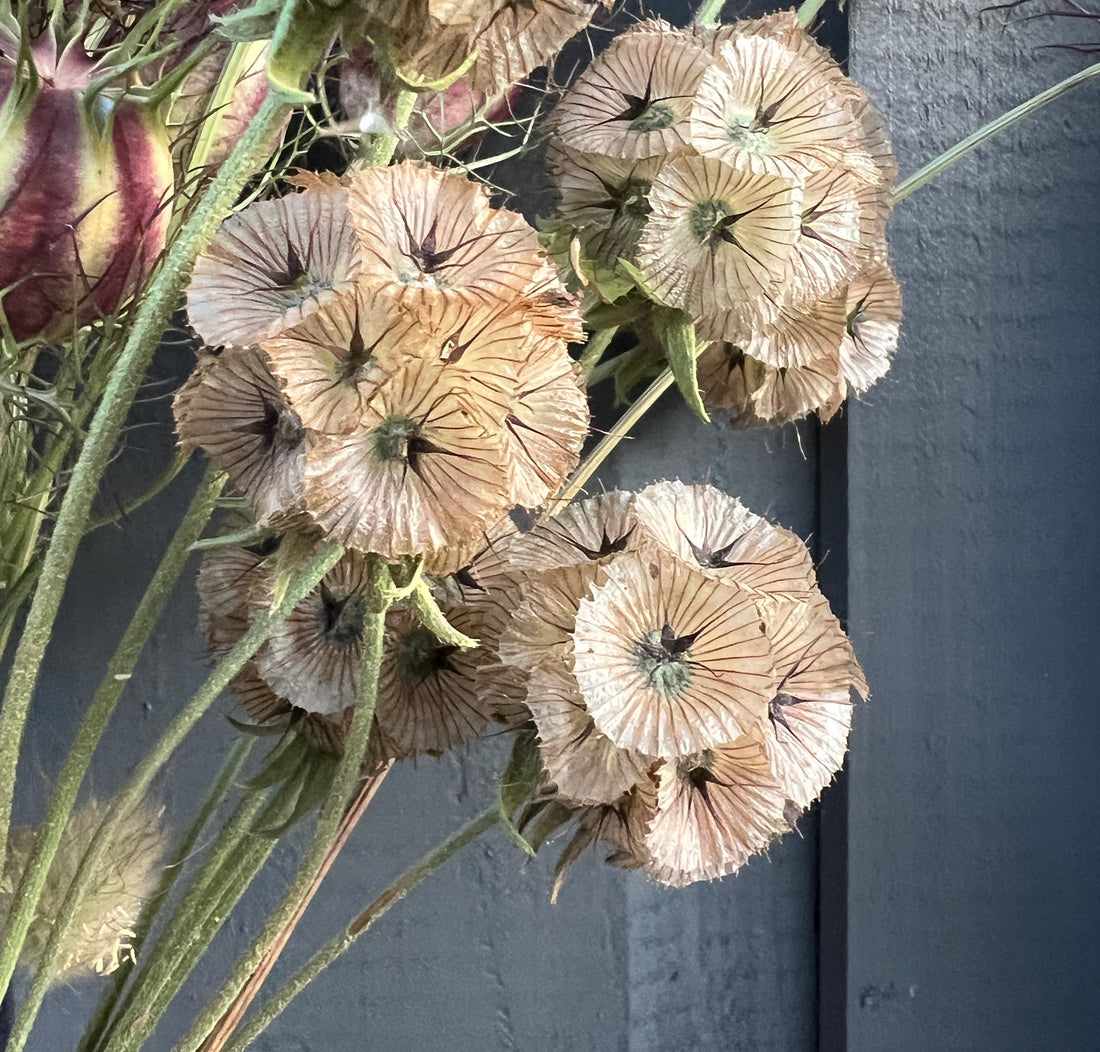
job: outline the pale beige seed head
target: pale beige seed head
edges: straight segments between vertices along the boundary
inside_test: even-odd
[[[324,305],[302,323],[262,342],[285,397],[307,428],[329,434],[346,434],[354,429],[373,393],[409,354],[420,352],[422,337],[414,320],[387,298],[361,283],[348,294]]]
[[[611,804],[646,777],[653,760],[634,751],[618,747],[597,729],[585,706],[575,679],[563,665],[546,665],[533,670],[527,681],[527,704],[538,731],[540,756],[548,776],[560,795],[576,804]]]
[[[362,259],[362,280],[407,304],[424,304],[445,296],[458,296],[490,306],[526,295],[531,286],[544,280],[546,263],[535,232],[518,213],[492,207],[485,187],[457,173],[419,162],[405,163],[354,173],[349,191],[349,213],[358,235]]]
[[[193,374],[177,393],[173,406],[181,447],[204,449],[214,466],[226,473],[233,488],[249,501],[257,524],[284,527],[300,518],[303,510],[305,454],[308,439],[299,416],[287,405],[264,352],[256,347],[227,348],[219,354],[202,354]]]
[[[370,600],[368,570],[365,558],[350,550],[277,628],[257,653],[254,660],[257,671],[274,693],[304,711],[334,716],[355,704],[358,694],[364,620]]]
[[[848,285],[846,292],[846,332],[839,350],[841,371],[850,388],[861,393],[887,373],[898,342],[902,308],[901,292],[899,284],[887,265],[880,263],[871,266]]]
[[[517,83],[535,69],[549,64],[567,41],[587,26],[600,6],[610,6],[605,0],[478,0],[478,9],[484,9],[486,21],[477,34],[477,57],[468,75],[472,89],[490,94],[502,91]]]
[[[347,217],[347,192],[341,189],[312,190],[254,204],[227,219],[204,254],[198,260],[186,295],[189,321],[207,345],[251,345],[301,321],[323,303],[351,290],[359,273],[359,244]]]
[[[806,61],[780,43],[764,37],[750,36],[726,42],[702,79],[691,110],[690,143],[698,152],[751,172],[776,174],[799,182],[813,172],[853,163],[848,154],[859,142],[860,127],[827,77],[812,62]],[[873,177],[874,169],[869,163],[868,178]]]
[[[769,367],[778,369],[805,366],[824,359],[836,359],[845,333],[846,316],[845,307],[846,300],[843,288],[838,292],[830,293],[793,306],[781,307],[773,321],[756,329],[749,337],[741,340],[739,344],[744,352]],[[707,337],[706,326],[700,326],[700,336]]]
[[[771,773],[759,726],[737,739],[687,756],[667,760],[658,771],[657,806],[644,842],[651,859],[646,871],[661,883],[678,887],[731,874],[789,828],[784,815],[785,795]]]
[[[793,253],[800,229],[802,193],[797,185],[779,176],[739,171],[711,158],[683,157],[668,163],[657,176],[650,197],[652,212],[637,246],[637,260],[658,296],[667,304],[686,310],[696,321],[723,312],[749,326],[770,320],[792,292],[788,287]]]
[[[761,424],[778,425],[802,418],[815,411],[822,422],[827,422],[837,411],[846,397],[846,385],[840,367],[839,355],[835,354],[800,367],[778,368],[764,366],[763,379],[751,394],[748,410],[736,419],[735,426],[741,427]]]
[[[839,770],[844,758],[852,716],[851,688],[866,698],[869,689],[849,641],[823,596],[817,595],[807,602],[771,598],[762,605],[766,629],[772,642],[779,681],[769,708],[770,727],[764,738],[773,771],[788,798],[801,810],[810,805]]]
[[[48,977],[51,985],[114,972],[124,963],[134,961],[135,928],[142,909],[159,883],[168,842],[160,827],[163,810],[143,801],[123,818],[112,836],[106,853],[91,872],[81,872],[86,889],[77,902],[74,918],[60,948],[60,955]],[[84,855],[108,811],[107,803],[93,799],[74,810],[62,835],[19,961],[27,970],[38,971],[57,919],[77,872],[82,871]],[[0,907],[6,914],[38,840],[37,831],[26,828],[13,831],[0,887]]]
[[[643,552],[618,559],[605,570],[607,577],[578,608],[573,642],[573,668],[586,705],[598,728],[616,744],[651,756],[676,757],[731,740],[762,720],[773,692],[774,678],[771,651],[752,593],[661,555]]]
[[[640,528],[666,551],[704,574],[735,584],[762,596],[790,596],[804,599],[816,590],[816,577],[812,559],[804,542],[797,535],[753,513],[738,500],[709,485],[688,486],[678,480],[655,483],[637,494],[635,505]]]
[[[705,53],[691,37],[660,21],[644,22],[620,36],[578,77],[556,108],[551,118],[551,130],[556,140],[569,149],[623,159],[637,159],[672,156],[686,149],[691,102],[709,62]]]
[[[475,404],[464,384],[447,371],[447,364],[438,359],[411,359],[397,370],[365,408],[356,431],[346,436],[319,435],[306,459],[306,509],[321,529],[362,552],[376,552],[391,561],[405,555],[429,554],[436,574],[458,569],[471,546],[506,513],[510,505],[508,467],[503,458],[503,422],[492,416],[491,407]]]
[[[553,183],[559,194],[557,214],[576,230],[591,258],[611,262],[622,256],[633,261],[635,246],[651,210],[648,199],[653,180],[664,161],[662,157],[626,160],[573,150],[566,146],[552,147],[548,157]]]
[[[394,608],[387,617],[376,717],[381,745],[386,754],[401,759],[423,754],[435,755],[482,735],[492,713],[490,699],[478,689],[478,669],[485,657],[480,648],[463,649],[441,642],[408,611]],[[482,626],[476,612],[444,603],[440,607],[451,626],[475,639]]]

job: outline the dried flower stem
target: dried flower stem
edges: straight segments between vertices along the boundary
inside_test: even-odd
[[[586,378],[590,377],[594,368],[598,365],[604,353],[617,333],[619,326],[610,326],[610,327],[598,330],[590,335],[579,363],[580,369]]]
[[[359,791],[345,813],[336,838],[326,855],[305,896],[286,925],[240,993],[202,1046],[203,1052],[221,1052],[263,985],[313,898],[360,819],[373,799],[394,761],[390,760],[383,768],[362,782]]]
[[[176,1048],[178,1052],[196,1052],[213,1030],[264,960],[300,907],[338,834],[343,817],[359,782],[377,702],[378,684],[381,667],[386,613],[397,594],[386,566],[378,556],[369,556],[370,586],[362,636],[363,655],[360,670],[360,686],[352,723],[341,759],[309,845],[283,898],[269,916],[261,933],[238,963],[216,998],[208,1005]]]
[[[727,0],[702,0],[693,18],[694,23],[701,26],[718,22]]]
[[[109,663],[103,679],[84,718],[55,785],[35,849],[15,895],[0,956],[0,988],[6,988],[12,976],[47,877],[93,755],[138,660],[189,557],[191,545],[203,531],[225,482],[222,473],[208,469]]]
[[[286,110],[277,92],[268,95],[256,116],[212,182],[200,205],[168,250],[133,319],[124,349],[109,378],[62,503],[20,641],[16,650],[0,714],[0,873],[5,859],[18,757],[27,715],[64,590],[89,518],[92,502],[123,425],[127,413],[199,253],[211,241],[221,220],[229,213],[244,184],[262,162],[268,136],[281,121]],[[17,1019],[13,1049],[20,1047],[23,1039],[16,1041],[20,1023]]]
[[[805,0],[798,8],[797,15],[798,25],[805,29],[809,27],[824,5],[827,0]]]
[[[365,161],[369,167],[381,167],[389,164],[395,152],[399,135],[407,126],[413,110],[418,92],[403,87],[398,94],[395,104],[393,130],[373,137],[369,147],[365,147]]]
[[[979,146],[1020,120],[1030,115],[1049,103],[1100,75],[1100,63],[1096,63],[1054,85],[990,122],[920,169],[900,184],[894,191],[893,198],[895,203],[904,199]]]
[[[582,489],[585,484],[607,457],[640,419],[675,381],[671,371],[666,368],[627,409],[612,428],[587,456],[560,491],[548,504],[548,514],[552,515],[569,503]]]
[[[141,914],[131,941],[136,953],[140,953],[154,921],[185,864],[194,850],[200,835],[218,808],[237,777],[254,743],[254,738],[242,736],[229,754],[206,800],[166,865],[162,880]],[[121,969],[114,971],[76,1052],[88,1052],[99,1044],[128,979],[134,974],[133,969]]]
[[[197,692],[171,723],[155,746],[144,758],[114,800],[95,839],[89,847],[81,868],[81,875],[93,872],[110,847],[112,835],[122,819],[140,802],[153,778],[196,723],[265,640],[340,559],[343,553],[343,545],[329,541],[291,581],[279,605],[258,617],[241,639],[224,656]],[[71,924],[84,889],[79,876],[70,889],[56,919],[49,943],[43,952],[43,961],[17,1018],[6,1052],[22,1052],[49,984],[51,969],[67,930]]]
[[[400,876],[351,922],[343,932],[310,958],[269,1000],[226,1048],[224,1052],[243,1052],[281,1013],[307,985],[345,952],[363,934],[393,906],[464,847],[501,821],[501,809],[498,801],[492,805],[429,852]]]
[[[270,802],[263,791],[247,791],[218,834],[203,863],[149,955],[149,964],[138,973],[105,1037],[85,1036],[86,1048],[106,1048],[114,1052],[140,1048],[155,1029],[167,1007],[274,848],[276,838],[252,832],[286,816],[286,802],[277,792]]]

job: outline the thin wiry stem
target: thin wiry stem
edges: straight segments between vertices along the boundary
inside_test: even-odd
[[[341,544],[329,541],[290,582],[278,606],[259,616],[241,639],[224,656],[199,690],[171,723],[155,746],[143,759],[113,802],[86,853],[80,869],[55,919],[50,939],[43,953],[42,963],[18,1015],[5,1052],[22,1052],[50,982],[52,969],[59,956],[62,944],[77,912],[88,874],[94,873],[111,848],[113,834],[143,798],[153,778],[197,722],[261,645],[339,560],[344,552]]]
[[[242,187],[266,154],[268,137],[281,122],[286,109],[276,93],[269,95],[205,194],[201,205],[169,248],[134,317],[124,349],[108,381],[62,503],[22,635],[14,658],[0,714],[0,873],[6,854],[19,751],[29,708],[66,585],[89,518],[92,502],[136,393],[199,253],[210,243],[222,219],[229,213]],[[15,1052],[22,1042],[9,1046]]]
[[[341,821],[358,783],[367,748],[377,700],[382,658],[386,613],[396,594],[387,568],[378,556],[370,556],[369,607],[365,615],[362,636],[363,652],[358,696],[344,752],[309,845],[283,898],[269,916],[262,931],[248,951],[240,959],[216,998],[208,1005],[176,1048],[178,1052],[195,1052],[212,1034],[299,909],[338,834]]]
[[[345,930],[314,955],[278,990],[226,1048],[224,1052],[243,1052],[282,1012],[307,985],[352,946],[358,938],[362,935],[393,906],[464,847],[501,821],[501,806],[496,802],[423,857],[396,880],[347,926]]]
[[[798,8],[797,15],[798,24],[804,29],[808,28],[824,6],[827,0],[805,0]]]
[[[222,474],[210,468],[166,551],[107,668],[106,673],[83,720],[56,783],[34,852],[21,879],[8,920],[7,931],[0,957],[0,989],[10,982],[49,872],[91,760],[145,646],[190,555],[190,547],[206,526],[225,481]]]
[[[979,146],[1037,110],[1100,75],[1100,63],[1096,63],[1054,85],[990,122],[924,166],[900,184],[894,191],[893,198],[895,203],[904,199]]]

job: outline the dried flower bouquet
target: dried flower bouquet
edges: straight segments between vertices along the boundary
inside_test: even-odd
[[[7,916],[0,989],[21,965],[32,975],[7,1047],[23,1049],[47,991],[84,973],[114,973],[80,1049],[117,1052],[140,1049],[285,830],[307,820],[312,832],[282,897],[222,988],[175,1047],[241,1050],[395,901],[482,832],[500,826],[529,854],[564,834],[553,895],[582,851],[598,841],[609,861],[673,886],[729,875],[791,827],[843,764],[854,701],[869,690],[851,645],[821,592],[805,542],[711,485],[662,480],[637,491],[583,492],[609,451],[673,384],[698,414],[750,428],[831,415],[886,374],[897,342],[902,299],[889,265],[885,223],[892,205],[1001,128],[1097,73],[1095,66],[1023,105],[899,185],[886,132],[866,97],[807,31],[822,3],[719,26],[719,4],[706,0],[687,29],[653,17],[617,22],[604,0],[439,0],[71,2],[0,3],[0,335],[4,338],[0,394],[0,656],[13,644],[0,724],[0,901]],[[78,542],[93,525],[92,502],[152,355],[180,305],[199,346],[194,372],[173,398],[180,455],[154,491],[196,454],[210,465],[92,699],[39,829],[8,832],[22,732]],[[497,800],[400,878],[246,1018],[246,1013],[336,857],[396,761],[445,752],[495,729],[515,739]],[[112,800],[75,804],[93,753],[191,551],[204,552],[197,583],[213,671]],[[173,751],[225,690],[240,704],[239,737],[189,833],[174,839],[148,788]],[[557,205],[534,225],[501,202],[486,177],[504,153],[526,154],[542,138]],[[521,83],[594,20],[618,32],[567,86],[545,86],[533,116]],[[626,408],[619,423],[590,449],[589,389],[611,379]],[[254,741],[275,739],[244,791],[232,787]],[[337,171],[301,164],[307,146],[336,141]],[[205,821],[227,796],[238,802],[219,829],[204,832]],[[173,888],[201,835],[209,846]]]

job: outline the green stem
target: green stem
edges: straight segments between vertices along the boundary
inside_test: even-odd
[[[265,151],[268,134],[281,122],[285,109],[275,93],[269,95],[204,195],[202,204],[170,246],[136,313],[123,352],[110,377],[66,491],[12,667],[0,714],[0,873],[6,854],[19,751],[29,707],[66,583],[87,524],[94,495],[111,456],[128,411],[199,253],[208,245]]]
[[[94,752],[114,712],[121,695],[190,555],[190,546],[201,535],[224,483],[224,476],[210,468],[192,500],[106,669],[106,673],[82,722],[55,785],[35,849],[16,891],[0,956],[0,989],[6,989],[16,966],[52,864]]]
[[[587,385],[589,389],[615,375],[617,371],[634,353],[637,347],[633,347],[629,350],[621,353],[606,361],[601,362],[594,367],[587,379]]]
[[[600,361],[607,348],[618,331],[619,326],[611,326],[592,333],[588,340],[579,362],[580,369],[586,378],[590,378],[593,370]]]
[[[261,813],[266,794],[261,791],[248,791],[220,834],[150,955],[148,965],[136,979],[102,1047],[105,1052],[131,1052],[141,1048],[154,1031],[171,1002],[198,963],[232,911],[270,855],[277,841],[275,837],[253,832],[284,820],[293,804],[289,786],[282,787],[289,792],[277,792]]]
[[[311,957],[263,1006],[239,1032],[224,1052],[243,1052],[282,1012],[307,985],[345,952],[384,914],[426,878],[440,868],[460,850],[501,821],[500,803],[495,803],[411,866],[346,927],[344,931]]]
[[[805,0],[799,7],[797,13],[797,20],[800,27],[807,29],[824,6],[827,0]]]
[[[341,759],[309,845],[283,898],[269,916],[261,933],[238,963],[216,998],[209,1004],[176,1048],[195,1052],[212,1033],[297,911],[302,901],[309,893],[316,874],[337,835],[342,818],[360,779],[376,707],[382,659],[386,615],[395,593],[388,569],[378,556],[370,556],[369,607],[364,618],[359,688],[352,723]]]
[[[1096,63],[1054,85],[990,122],[917,171],[895,189],[892,200],[896,203],[904,199],[979,146],[1020,120],[1067,93],[1100,75],[1100,63]]]
[[[696,25],[707,25],[717,23],[727,0],[702,0],[697,10],[693,20]]]
[[[137,954],[141,954],[152,925],[198,841],[199,837],[236,779],[254,743],[252,737],[242,737],[232,749],[208,797],[165,868],[161,881],[141,915],[131,942]],[[109,1019],[119,1002],[126,983],[134,974],[134,969],[119,968],[114,972],[76,1052],[88,1052],[97,1047],[107,1029]]]
[[[338,561],[343,553],[343,546],[336,542],[327,542],[293,579],[276,607],[259,616],[244,635],[224,656],[197,692],[171,723],[155,746],[143,759],[113,801],[96,836],[88,848],[80,872],[70,888],[55,920],[50,939],[44,951],[42,963],[17,1017],[5,1052],[22,1052],[50,982],[51,973],[62,943],[72,922],[84,891],[83,876],[96,871],[100,862],[111,849],[113,833],[144,796],[152,779],[201,717],[260,646]]]
[[[613,427],[585,458],[564,486],[548,505],[548,514],[554,514],[575,497],[602,463],[646,412],[675,381],[671,370],[666,368],[627,409]]]
[[[407,127],[418,93],[408,88],[402,88],[398,94],[395,104],[393,130],[379,135],[373,136],[369,144],[364,144],[364,155],[367,166],[376,167],[388,165],[392,159],[397,147],[399,133]]]

